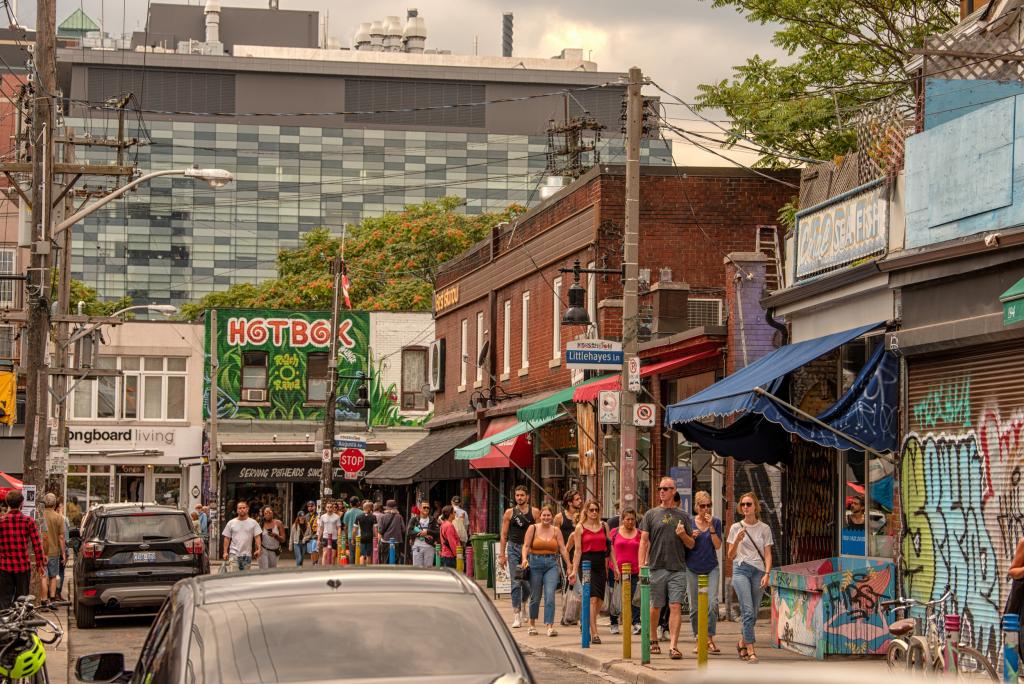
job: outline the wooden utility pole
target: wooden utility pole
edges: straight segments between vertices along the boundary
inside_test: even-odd
[[[55,0],[37,0],[37,23],[33,59],[35,79],[31,86],[31,120],[30,139],[32,181],[31,190],[31,257],[27,283],[27,321],[24,348],[27,388],[23,461],[23,481],[36,486],[39,496],[45,491],[46,461],[49,449],[48,410],[49,398],[46,356],[49,346],[51,271],[51,209],[54,160],[54,95],[57,89],[55,45],[56,39]]]
[[[321,481],[321,498],[326,499],[333,496],[332,486],[334,465],[333,461],[335,430],[335,408],[337,397],[337,376],[338,332],[342,292],[343,258],[337,255],[332,262],[333,289],[332,296],[331,336],[328,363],[327,389],[325,398]]]
[[[636,402],[636,393],[629,390],[629,363],[638,353],[638,256],[640,180],[640,151],[643,121],[642,74],[638,67],[632,67],[629,72],[627,100],[625,187],[625,222],[623,238],[624,287],[622,317],[623,368],[621,374],[621,386],[622,390],[620,443],[619,494],[620,511],[636,507],[637,473],[636,428],[633,424],[633,408]]]

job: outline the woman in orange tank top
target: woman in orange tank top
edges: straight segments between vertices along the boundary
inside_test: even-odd
[[[531,590],[529,612],[529,635],[537,635],[535,623],[538,616],[542,589],[544,600],[544,622],[547,627],[548,636],[556,636],[557,632],[554,627],[555,597],[559,576],[558,558],[560,554],[568,567],[569,557],[561,531],[553,524],[554,514],[551,506],[546,505],[541,508],[539,521],[528,528],[523,545],[523,560],[521,567],[530,569]]]

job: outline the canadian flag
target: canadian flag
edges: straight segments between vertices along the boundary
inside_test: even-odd
[[[348,310],[352,308],[349,294],[350,282],[347,273],[347,266],[344,261],[342,261],[341,270],[341,287],[345,305]]]

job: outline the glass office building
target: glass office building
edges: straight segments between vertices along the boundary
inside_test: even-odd
[[[103,297],[132,296],[136,301],[182,303],[240,282],[254,282],[274,277],[276,253],[299,244],[301,233],[322,225],[340,233],[344,225],[445,195],[464,198],[467,213],[498,211],[513,203],[531,206],[539,202],[548,145],[547,136],[474,132],[396,130],[206,123],[184,120],[148,120],[130,125],[126,134],[142,141],[126,154],[144,172],[193,166],[223,168],[235,174],[235,182],[215,191],[202,183],[179,177],[159,177],[77,225],[74,234],[74,276],[97,288]],[[671,165],[671,149],[663,139],[644,142],[642,164]],[[114,136],[110,121],[69,118],[65,122],[80,135]],[[602,163],[625,163],[621,137],[601,142]],[[78,148],[79,159],[95,163],[113,161],[110,147]]]

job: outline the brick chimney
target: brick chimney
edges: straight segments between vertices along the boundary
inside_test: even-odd
[[[765,293],[765,272],[769,259],[761,253],[733,252],[726,256],[724,260],[726,279],[726,304],[728,312],[727,329],[728,346],[727,373],[731,374],[774,350],[774,338],[777,331],[767,323],[760,301]]]

